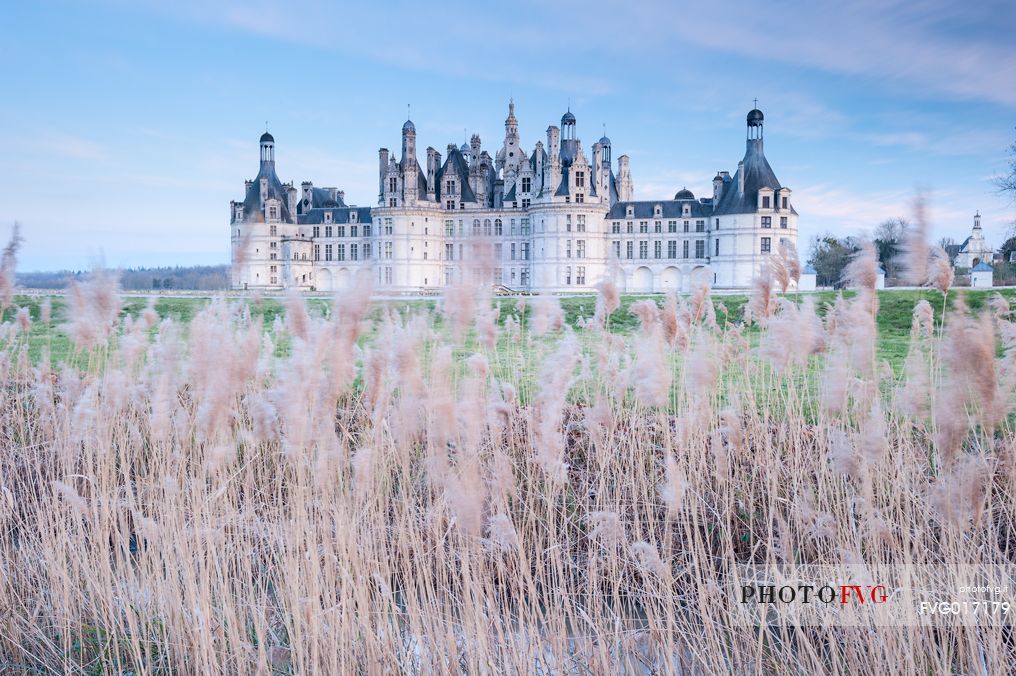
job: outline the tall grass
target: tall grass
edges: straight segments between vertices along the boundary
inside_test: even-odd
[[[760,280],[747,314],[761,327],[756,347],[698,283],[691,296],[632,304],[640,328],[627,338],[606,331],[621,303],[610,282],[601,285],[594,315],[572,330],[555,298],[529,299],[500,319],[491,299],[468,287],[452,288],[437,310],[389,310],[371,321],[370,286],[362,280],[321,314],[288,297],[285,318],[268,327],[243,304],[214,300],[185,326],[147,310],[121,319],[115,279],[100,276],[71,292],[66,330],[77,346],[73,367],[28,359],[23,316],[3,325],[0,341],[0,672],[83,673],[550,673],[697,672],[868,673],[890,669],[911,672],[1004,673],[1013,662],[1012,636],[999,625],[970,629],[743,626],[724,610],[738,564],[1012,562],[1016,477],[1011,411],[1016,333],[1008,301],[999,297],[975,316],[960,307],[937,326],[931,304],[918,304],[905,369],[895,371],[876,357],[878,303],[870,251],[851,268],[857,295],[840,299],[820,318],[813,303],[785,299],[786,268]]]

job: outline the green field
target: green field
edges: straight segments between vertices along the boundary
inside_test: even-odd
[[[942,294],[932,289],[879,292],[879,357],[889,362],[896,369],[901,366],[906,355],[913,307],[921,299],[929,301],[936,310],[936,317],[940,322],[943,299]],[[64,321],[65,297],[58,295],[50,296],[52,319],[47,325],[40,322],[40,308],[47,296],[15,296],[15,307],[8,308],[3,315],[3,321],[11,321],[18,307],[28,307],[33,323],[27,338],[30,358],[36,364],[47,352],[52,365],[75,358],[72,345],[61,327]],[[161,319],[169,318],[186,325],[194,315],[210,302],[209,298],[167,296],[158,298],[155,308]],[[610,317],[609,328],[613,333],[627,335],[638,326],[637,318],[627,311],[632,302],[647,298],[654,298],[661,303],[661,296],[627,295],[622,297],[621,308]],[[1010,298],[1016,296],[1016,288],[1006,288],[995,291],[962,289],[953,289],[944,300],[950,310],[960,295],[971,310],[978,310],[992,294],[998,293]],[[251,316],[263,318],[266,328],[285,313],[283,300],[278,298],[247,299],[242,298],[230,301],[249,304]],[[590,317],[595,309],[595,295],[561,298],[566,322],[574,328],[579,325],[580,319]],[[713,296],[718,307],[717,322],[740,322],[748,297],[744,295]],[[439,300],[376,301],[375,319],[387,308],[395,308],[401,311],[425,311],[435,308]],[[149,297],[124,295],[121,316],[137,317],[149,301]],[[840,292],[827,291],[815,293],[817,311],[822,317]],[[493,302],[500,307],[500,324],[507,317],[517,312],[518,299],[496,298]],[[308,299],[310,313],[324,314],[329,310],[330,302],[322,299]],[[789,298],[799,300],[804,294],[789,294]],[[844,295],[850,298],[854,292],[846,291]],[[523,318],[529,313],[525,308]]]

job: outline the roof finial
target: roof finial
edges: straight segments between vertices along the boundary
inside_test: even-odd
[[[266,119],[265,124],[265,131],[267,134],[268,130],[268,122]]]
[[[407,119],[411,119],[411,104],[407,103]]]
[[[753,107],[757,109],[757,101],[758,101],[757,97],[755,98],[754,99],[754,105]]]

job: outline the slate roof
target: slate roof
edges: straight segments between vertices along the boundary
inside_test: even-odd
[[[768,187],[778,192],[782,187],[764,155],[762,139],[748,139],[743,163],[744,181],[744,192],[738,191],[738,179],[736,175],[724,181],[723,193],[714,213],[718,215],[747,213],[753,213],[757,211],[759,188]],[[790,212],[796,214],[792,206]]]
[[[345,224],[350,223],[350,213],[354,211],[357,213],[357,223],[371,224],[371,207],[344,207],[318,208],[314,208],[305,213],[299,215],[297,222],[300,224],[310,224],[315,225],[324,223],[324,214],[330,212],[332,215],[332,223],[337,224]]]
[[[274,161],[263,161],[258,172],[243,200],[244,212],[244,218],[251,222],[264,222],[264,211],[265,203],[261,199],[260,189],[261,179],[265,177],[268,179],[267,194],[267,199],[277,199],[280,203],[281,222],[293,222],[288,205],[288,195],[286,190],[275,171]]]
[[[993,268],[989,265],[983,262],[981,262],[972,269],[973,272],[993,272]]]
[[[441,192],[444,178],[449,172],[458,179],[460,187],[460,197],[462,202],[477,202],[476,197],[469,183],[469,169],[468,164],[460,150],[452,149],[449,153],[444,163],[438,171],[436,176],[437,186],[436,196],[439,201],[442,197]]]
[[[629,205],[634,207],[633,219],[647,219],[660,218],[669,219],[692,218],[702,219],[710,217],[714,213],[711,204],[697,201],[658,200],[656,201],[642,201],[616,202],[609,210],[606,218],[614,220],[623,220],[627,218],[627,209]],[[691,206],[690,215],[686,217],[683,214],[683,208],[686,204]],[[662,207],[660,217],[653,214],[656,204]]]

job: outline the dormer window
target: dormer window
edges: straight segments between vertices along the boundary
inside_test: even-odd
[[[389,192],[393,192],[397,191],[397,178],[392,176],[389,180]]]
[[[655,205],[654,208],[654,216],[659,218],[662,214],[662,209],[661,205]]]
[[[690,214],[690,205],[685,203],[682,207],[682,215],[686,217],[691,215]]]
[[[358,214],[355,210],[351,210],[349,213],[349,221],[352,223],[356,223],[357,221]]]
[[[278,220],[278,206],[271,206],[268,208],[269,214],[269,220]]]
[[[578,171],[575,174],[575,183],[576,187],[584,187],[584,172]]]
[[[788,207],[788,197],[784,196],[781,199],[781,208],[783,209],[787,209]]]
[[[629,218],[633,218],[634,214],[634,210],[633,206],[627,206],[626,209],[626,217]]]
[[[324,213],[324,223],[332,223],[333,221],[333,216],[332,212],[328,211]]]
[[[521,189],[523,193],[527,193],[531,191],[531,177],[523,177],[521,180]]]
[[[771,200],[770,196],[767,196],[767,195],[762,197],[762,207],[763,209],[767,209],[771,208]]]

